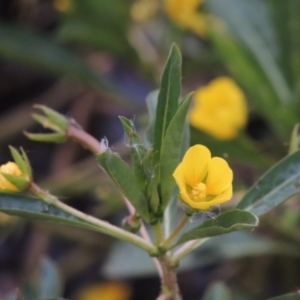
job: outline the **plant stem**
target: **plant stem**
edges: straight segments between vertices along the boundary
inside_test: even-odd
[[[106,149],[102,149],[101,144],[99,141],[89,134],[83,130],[77,127],[71,123],[67,130],[67,137],[73,140],[89,150],[94,154],[96,155],[101,153]]]
[[[155,246],[144,239],[136,235],[122,229],[107,222],[98,219],[92,216],[88,215],[69,206],[58,200],[59,199],[40,188],[39,186],[32,182],[30,186],[30,191],[35,195],[44,200],[48,205],[52,205],[80,219],[88,224],[90,229],[104,233],[114,237],[131,243],[137,246],[146,251],[151,255],[157,255],[157,249]]]
[[[173,240],[177,237],[180,232],[188,222],[189,221],[189,217],[187,216],[185,216],[174,230],[171,235],[167,238],[167,240],[160,245],[161,250],[162,249],[169,250],[171,248],[171,244]]]
[[[171,264],[170,262],[170,258],[167,254],[163,254],[158,258],[162,267],[163,277],[162,275],[161,289],[161,293],[157,300],[182,300],[177,280],[177,276],[174,268]]]
[[[161,222],[157,222],[154,226],[153,224],[153,228],[156,244],[157,246],[161,244],[162,243],[164,239],[164,235],[163,231],[162,224]]]
[[[151,239],[145,225],[143,221],[141,221],[141,227],[139,231],[141,236],[147,241],[151,243],[152,243]],[[124,196],[123,197],[124,201],[131,215],[133,215],[135,212],[136,211],[134,207],[128,199]],[[156,257],[152,257],[152,259],[155,265],[159,275],[162,279],[162,269],[160,264],[157,258]]]
[[[173,266],[177,266],[182,259],[190,253],[210,239],[208,238],[202,238],[204,239],[193,240],[186,243],[173,254],[172,259],[172,264]]]

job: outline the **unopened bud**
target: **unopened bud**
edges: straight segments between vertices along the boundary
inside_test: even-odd
[[[123,225],[122,223],[124,229],[130,232],[135,233],[140,230],[141,225],[140,218],[138,216],[134,215],[129,215],[131,216],[127,216],[123,221]]]

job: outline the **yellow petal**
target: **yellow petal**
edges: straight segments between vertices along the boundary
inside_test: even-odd
[[[183,171],[183,165],[184,164],[180,163],[175,170],[173,174],[173,176],[178,186],[180,191],[185,190],[186,190],[186,186],[185,179]]]
[[[232,186],[231,184],[228,188],[219,195],[214,198],[210,201],[208,202],[210,205],[210,207],[215,206],[228,201],[232,198]]]
[[[193,187],[203,180],[207,173],[208,168],[208,164],[211,158],[211,154],[208,148],[202,145],[196,145],[189,148],[184,157],[182,162],[183,168],[183,172],[186,184],[187,184],[191,187]]]
[[[207,189],[206,191],[207,195],[218,195],[220,194],[229,187],[232,183],[233,177],[233,173],[228,164],[224,159],[217,157],[213,157],[210,161],[208,167],[208,173],[206,181],[206,185]]]

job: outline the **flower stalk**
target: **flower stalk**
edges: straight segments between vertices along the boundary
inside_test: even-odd
[[[172,243],[174,239],[178,236],[181,231],[189,221],[189,217],[187,216],[185,216],[174,230],[170,236],[160,245],[160,249],[164,250],[162,251],[167,251],[171,249],[172,247]]]

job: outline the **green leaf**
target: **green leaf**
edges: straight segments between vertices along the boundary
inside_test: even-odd
[[[273,20],[273,25],[276,30],[276,34],[277,42],[279,42],[278,49],[280,49],[277,54],[282,69],[285,75],[291,86],[297,91],[299,96],[299,91],[298,84],[300,76],[300,70],[299,66],[300,60],[300,39],[299,35],[300,23],[299,17],[300,9],[300,5],[299,1],[290,0],[282,1],[274,1],[270,0],[266,2],[269,5],[271,14],[270,14]]]
[[[176,168],[180,162],[185,131],[186,117],[193,94],[191,93],[183,100],[178,109],[176,113],[172,119],[166,132],[165,137],[163,141],[161,152],[160,166],[161,182],[160,188],[161,204],[161,212],[163,213],[171,197],[175,187],[175,182],[172,175]]]
[[[149,212],[147,200],[143,192],[139,186],[138,182],[134,175],[126,163],[117,155],[108,150],[101,154],[97,155],[97,158],[102,167],[106,170],[108,174],[115,183],[120,189],[124,195],[133,205],[145,220],[149,222]]]
[[[144,191],[146,187],[147,182],[147,178],[144,172],[143,165],[142,163],[144,158],[146,154],[146,150],[139,137],[134,126],[133,122],[128,119],[124,117],[120,117],[121,122],[123,127],[126,134],[128,145],[130,148],[131,157],[131,161],[133,172],[139,184],[140,188]]]
[[[14,147],[10,146],[9,147],[10,151],[13,158],[15,162],[21,170],[22,174],[30,176],[31,174],[31,170],[28,168],[27,161],[25,161],[21,155]],[[22,153],[24,157],[24,154],[26,157],[26,155],[23,149]]]
[[[11,215],[28,218],[34,220],[40,220],[51,221],[64,224],[78,226],[84,228],[92,229],[92,226],[88,224],[76,217],[53,206],[48,205],[44,202],[37,198],[30,197],[24,196],[17,194],[0,193],[0,211]]]
[[[67,138],[65,133],[53,133],[39,134],[24,132],[24,133],[30,140],[42,142],[43,142],[62,143],[66,141]]]
[[[187,241],[202,238],[211,237],[243,229],[252,228],[258,226],[259,221],[257,217],[251,213],[237,209],[222,213],[214,219],[207,220],[197,227],[192,229],[185,233],[181,236],[176,244],[177,245],[181,244]]]
[[[248,191],[237,206],[240,209],[245,209],[259,216],[266,213],[292,196],[300,192],[300,149],[298,151],[284,158],[265,173]]]
[[[291,294],[287,294],[276,297],[270,298],[266,300],[300,300],[300,293],[289,293]]]
[[[155,122],[156,116],[156,112],[158,100],[159,90],[154,90],[147,95],[146,100],[147,109],[148,109],[149,118],[146,135],[146,141],[151,145],[153,144],[154,132]]]
[[[154,152],[153,163],[154,165],[159,164],[162,144],[163,144],[163,140],[169,125],[178,108],[179,99],[181,94],[181,56],[179,48],[173,44],[166,64],[163,73],[161,81],[161,85],[158,97],[158,102],[156,112],[156,118],[154,130],[154,145],[153,143]]]
[[[216,282],[212,286],[211,285],[205,293],[204,298],[203,296],[202,300],[232,300],[232,296],[230,291],[224,283],[220,282]]]

